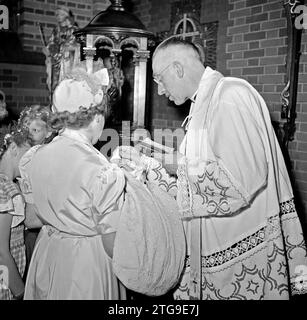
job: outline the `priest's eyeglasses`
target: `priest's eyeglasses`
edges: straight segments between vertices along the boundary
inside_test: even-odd
[[[156,74],[153,76],[153,80],[159,85],[163,85],[162,81],[161,80],[162,75],[169,67],[173,62],[169,63],[164,69],[161,69],[163,70],[159,72],[161,73]]]

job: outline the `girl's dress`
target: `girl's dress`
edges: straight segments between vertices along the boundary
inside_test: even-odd
[[[17,186],[11,181],[3,174],[0,174],[0,214],[9,214],[13,215],[11,227],[10,244],[10,251],[19,271],[21,277],[23,276],[26,264],[26,260],[24,240],[24,227],[23,223],[24,217],[24,203],[23,198]],[[0,289],[0,300],[12,300],[13,296],[9,288],[5,288],[4,284],[5,283],[1,282]],[[2,271],[0,279],[3,280],[8,271],[2,265],[1,267]]]
[[[113,165],[80,134],[66,129],[63,133],[48,144],[34,147],[25,154],[20,163],[23,190],[28,202],[33,202],[37,206],[39,218],[45,223],[38,237],[29,268],[26,284],[25,299],[125,299],[125,289],[113,273],[112,260],[106,253],[101,235],[115,232],[123,199],[125,180],[124,176],[120,169]]]

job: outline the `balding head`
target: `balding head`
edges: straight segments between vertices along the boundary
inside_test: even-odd
[[[201,60],[200,57],[199,52],[196,46],[191,42],[189,42],[185,40],[180,39],[177,37],[173,37],[166,39],[159,44],[155,51],[153,55],[154,58],[158,52],[167,50],[177,50],[185,52],[192,57]]]
[[[175,102],[175,104],[181,104],[191,97],[197,89],[200,80],[205,68],[203,66],[199,52],[195,45],[186,41],[173,37],[162,42],[156,49],[153,56],[153,61],[152,65],[153,69],[153,76],[158,84],[158,92],[161,96],[163,94],[171,100]]]
[[[185,65],[189,66],[193,63],[199,64],[200,62],[202,65],[201,58],[199,52],[197,48],[194,44],[184,40],[179,39],[175,37],[173,37],[165,40],[157,47],[153,55],[153,61],[157,60],[156,57],[162,57],[162,60],[166,62],[173,61],[179,61]]]
[[[154,52],[153,57],[157,54],[162,51],[175,51],[184,52],[190,56],[192,58],[198,59],[201,60],[199,52],[197,47],[192,43],[185,40],[180,39],[176,37],[171,37],[161,42]]]

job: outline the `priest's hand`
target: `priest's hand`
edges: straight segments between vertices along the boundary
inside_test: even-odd
[[[183,156],[182,154],[178,152],[173,152],[175,153],[164,153],[166,154],[158,153],[153,153],[152,156],[153,157],[160,162],[170,175],[177,175],[178,164],[179,158],[180,160]]]
[[[118,162],[122,162],[122,160],[127,160],[133,162],[137,165],[140,165],[141,159],[141,154],[139,150],[138,149],[131,146],[120,146],[115,149],[111,158],[111,162],[117,163]]]

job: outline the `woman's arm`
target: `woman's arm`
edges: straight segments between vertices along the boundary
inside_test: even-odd
[[[2,213],[0,216],[0,265],[3,265],[7,267],[9,272],[9,281],[8,286],[10,290],[14,296],[20,296],[24,291],[24,284],[20,275],[18,269],[10,251],[10,243],[11,225],[13,217],[9,214]]]
[[[25,220],[24,222],[26,227],[29,229],[41,228],[43,225],[42,221],[40,219],[37,215],[37,209],[35,205],[36,204],[26,203],[25,214]]]

